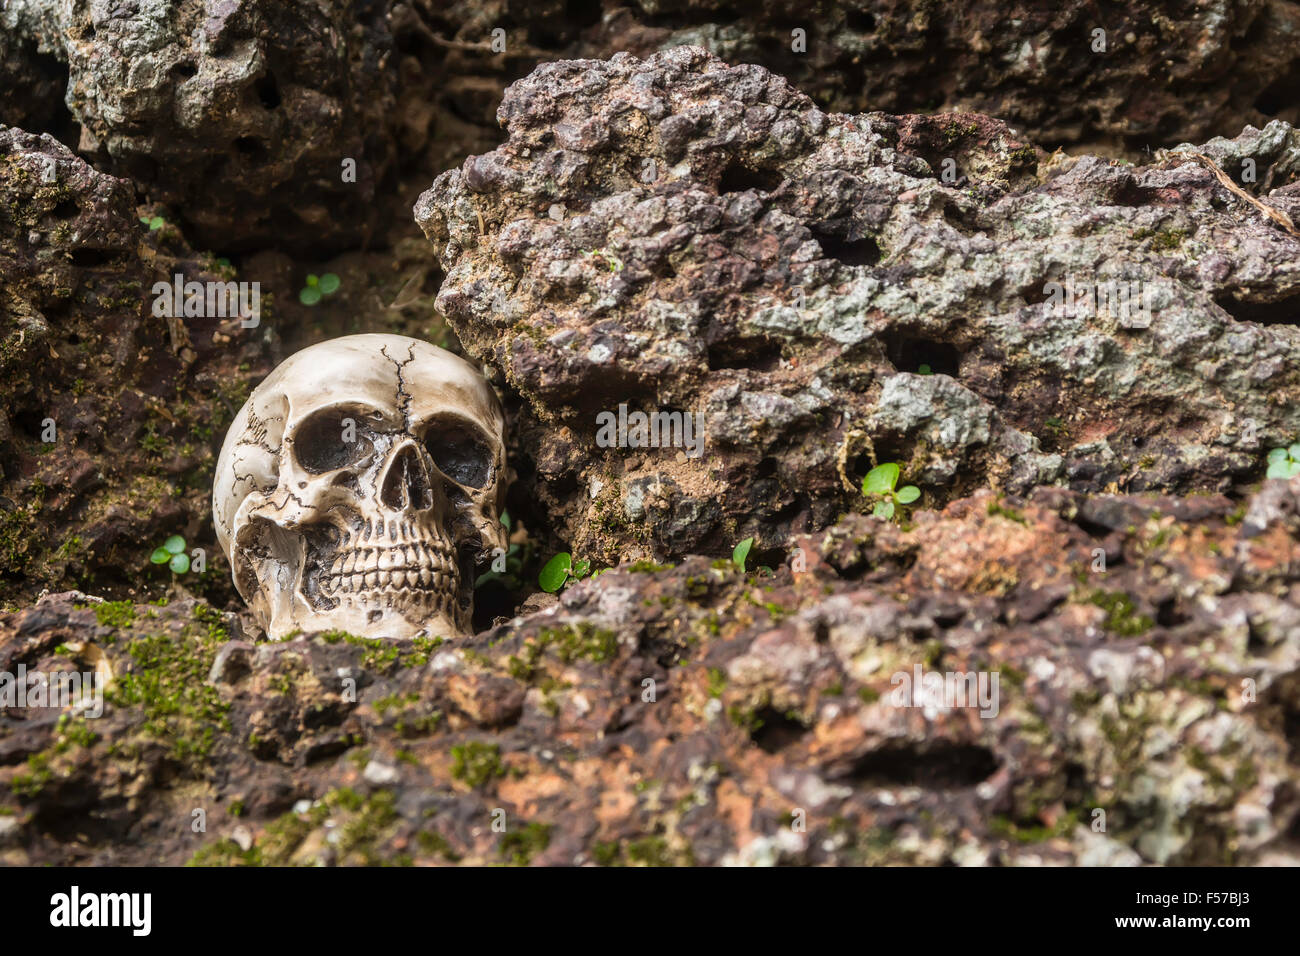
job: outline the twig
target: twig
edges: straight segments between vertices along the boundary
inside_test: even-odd
[[[1300,231],[1287,213],[1260,200],[1235,183],[1227,173],[1210,157],[1200,152],[1189,153],[1211,171],[1223,186],[1239,198],[1247,202],[1272,221],[1281,226],[1293,236],[1300,239]]]

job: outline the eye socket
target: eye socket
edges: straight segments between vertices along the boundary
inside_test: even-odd
[[[493,471],[493,455],[490,444],[478,429],[466,423],[439,420],[431,425],[425,435],[425,446],[435,465],[445,476],[462,485],[477,489],[487,486]]]
[[[326,408],[310,416],[296,430],[293,437],[293,452],[299,464],[312,474],[320,474],[349,466],[365,459],[373,453],[374,445],[363,426],[364,413]]]

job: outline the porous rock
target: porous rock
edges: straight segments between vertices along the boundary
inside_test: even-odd
[[[682,47],[652,57],[549,63],[510,88],[499,111],[506,142],[439,177],[416,205],[416,216],[448,272],[438,301],[469,352],[492,366],[523,402],[514,431],[529,495],[560,539],[606,560],[633,551],[662,558],[691,552],[718,553],[749,534],[772,547],[862,501],[856,486],[873,463],[893,460],[932,502],[987,486],[1018,492],[1053,482],[1084,490],[1223,491],[1262,472],[1263,451],[1300,433],[1294,311],[1300,296],[1300,239],[1223,185],[1191,146],[1144,167],[1092,157],[1049,157],[996,121],[972,115],[907,116],[826,114],[784,80],[756,66],[728,66],[700,49]],[[623,404],[631,410],[700,412],[707,445],[699,460],[673,448],[600,447],[596,417]],[[1258,198],[1289,211],[1299,135],[1283,122],[1205,147],[1222,161],[1255,160]],[[1060,291],[1122,285],[1139,290],[1146,318],[1111,305],[1062,309]]]
[[[469,637],[395,644],[331,632],[251,645],[237,638],[236,618],[189,599],[139,606],[62,593],[0,618],[0,669],[111,673],[102,717],[7,707],[0,718],[0,857],[7,864],[449,864],[1150,864],[1297,863],[1296,716],[1300,711],[1300,566],[1286,518],[1248,533],[1226,497],[1094,496],[1043,488],[1024,500],[984,492],[918,515],[911,529],[853,514],[800,546],[771,576],[696,557],[674,567],[632,564],[566,588],[558,604]],[[898,691],[917,671],[996,680],[995,697],[911,707]],[[1126,513],[1128,525],[1111,532],[1097,516]]]

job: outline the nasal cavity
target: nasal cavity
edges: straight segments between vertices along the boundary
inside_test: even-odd
[[[416,446],[408,444],[398,451],[390,463],[381,484],[380,499],[383,505],[392,510],[425,509],[432,505],[432,486],[429,474]]]

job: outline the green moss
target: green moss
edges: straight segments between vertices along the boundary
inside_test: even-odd
[[[665,838],[657,835],[652,835],[622,842],[617,841],[597,842],[592,849],[592,860],[600,866],[633,866],[664,867],[673,866],[676,862]],[[689,864],[690,860],[681,860],[682,864]]]
[[[759,707],[744,706],[740,704],[732,704],[726,708],[726,715],[731,722],[751,735],[755,734],[764,726],[764,722],[758,715]]]
[[[562,661],[567,663],[580,659],[601,663],[614,659],[618,648],[617,635],[612,631],[597,627],[585,621],[560,629],[545,629],[538,633],[538,642],[555,646]]]
[[[99,740],[99,735],[91,729],[86,717],[73,718],[65,714],[59,717],[54,730],[54,741],[44,750],[29,757],[26,763],[26,769],[16,774],[9,784],[14,795],[31,798],[37,796],[55,776],[57,758],[77,748],[88,749]]]
[[[946,146],[950,146],[967,136],[975,134],[979,128],[977,123],[962,124],[955,122],[951,122],[945,127],[943,133],[944,142]]]
[[[1037,153],[1035,149],[1032,145],[1025,145],[1008,151],[1007,156],[1009,166],[1014,167],[1037,165]]]
[[[1049,827],[1040,823],[1030,823],[1018,822],[1005,815],[995,815],[990,819],[989,829],[995,835],[1011,839],[1021,843],[1040,843],[1050,839],[1063,837],[1069,834],[1079,822],[1078,810],[1071,810],[1060,815],[1054,826]]]
[[[498,744],[489,744],[473,741],[465,744],[453,746],[451,751],[453,759],[452,777],[476,788],[505,775],[505,770],[500,760],[500,750]]]
[[[1001,664],[998,669],[1000,676],[1015,687],[1023,687],[1027,679],[1027,673],[1009,664]]]
[[[525,641],[519,655],[511,655],[506,664],[508,672],[514,679],[527,683],[532,681],[543,656],[548,649],[554,649],[561,661],[567,664],[577,660],[587,660],[597,663],[609,661],[617,654],[618,642],[616,632],[597,627],[585,621],[562,628],[544,629]],[[544,689],[555,686],[550,681]],[[485,659],[485,663],[490,665],[491,661]]]
[[[331,819],[336,820],[332,845],[339,861],[375,865],[411,862],[402,855],[387,857],[381,852],[383,836],[397,817],[392,791],[380,790],[365,798],[349,788],[340,788],[328,793],[304,814],[287,813],[268,825],[255,844],[245,851],[228,838],[201,848],[186,864],[190,866],[283,866],[290,863],[293,854],[312,832]]]
[[[550,844],[552,825],[533,822],[518,831],[508,832],[501,837],[499,851],[502,858],[512,865],[523,866],[528,864],[536,854],[543,852]]]
[[[990,501],[987,507],[987,515],[1001,517],[1027,527],[1029,526],[1028,520],[1017,510],[1003,505],[997,501]]]
[[[53,776],[51,766],[52,756],[47,752],[40,752],[29,757],[26,763],[26,770],[15,775],[10,783],[11,790],[15,795],[30,798],[37,796],[44,788]]]
[[[872,704],[879,701],[881,695],[875,688],[864,686],[858,689],[857,694],[858,698],[864,703],[868,704]]]
[[[198,849],[185,865],[191,867],[227,867],[262,866],[264,862],[260,848],[254,845],[245,851],[233,839],[223,838]]]
[[[653,561],[643,559],[635,562],[628,566],[627,571],[634,573],[655,573],[666,570],[672,569],[676,565],[668,564],[659,564]]]
[[[1151,629],[1154,622],[1148,616],[1138,613],[1135,604],[1129,596],[1121,592],[1110,592],[1098,589],[1088,597],[1087,601],[1107,611],[1102,625],[1106,631],[1125,637],[1136,637]]]
[[[201,606],[195,618],[208,623],[206,635],[182,639],[161,635],[152,635],[132,640],[125,648],[132,660],[131,669],[117,675],[108,692],[108,699],[116,707],[140,707],[144,715],[143,732],[171,745],[171,755],[179,761],[201,762],[211,754],[217,732],[229,732],[228,704],[223,702],[218,691],[206,679],[217,649],[226,638],[224,626],[211,620],[210,615],[221,616]]]
[[[408,652],[403,659],[403,665],[407,667],[425,667],[431,659],[435,650],[442,646],[445,642],[444,637],[417,637],[408,642],[406,648]]]
[[[455,852],[449,841],[440,833],[422,830],[417,835],[417,841],[422,849],[428,854],[440,856],[449,861],[455,863],[461,860],[461,855]]]
[[[727,675],[722,669],[714,667],[708,668],[708,692],[710,697],[717,698],[721,697],[727,685]]]
[[[331,645],[345,643],[366,649],[361,660],[362,666],[368,669],[384,671],[397,662],[404,667],[422,667],[428,664],[434,651],[445,643],[444,637],[421,637],[405,642],[360,637],[341,630],[330,630],[317,635],[319,639]]]

